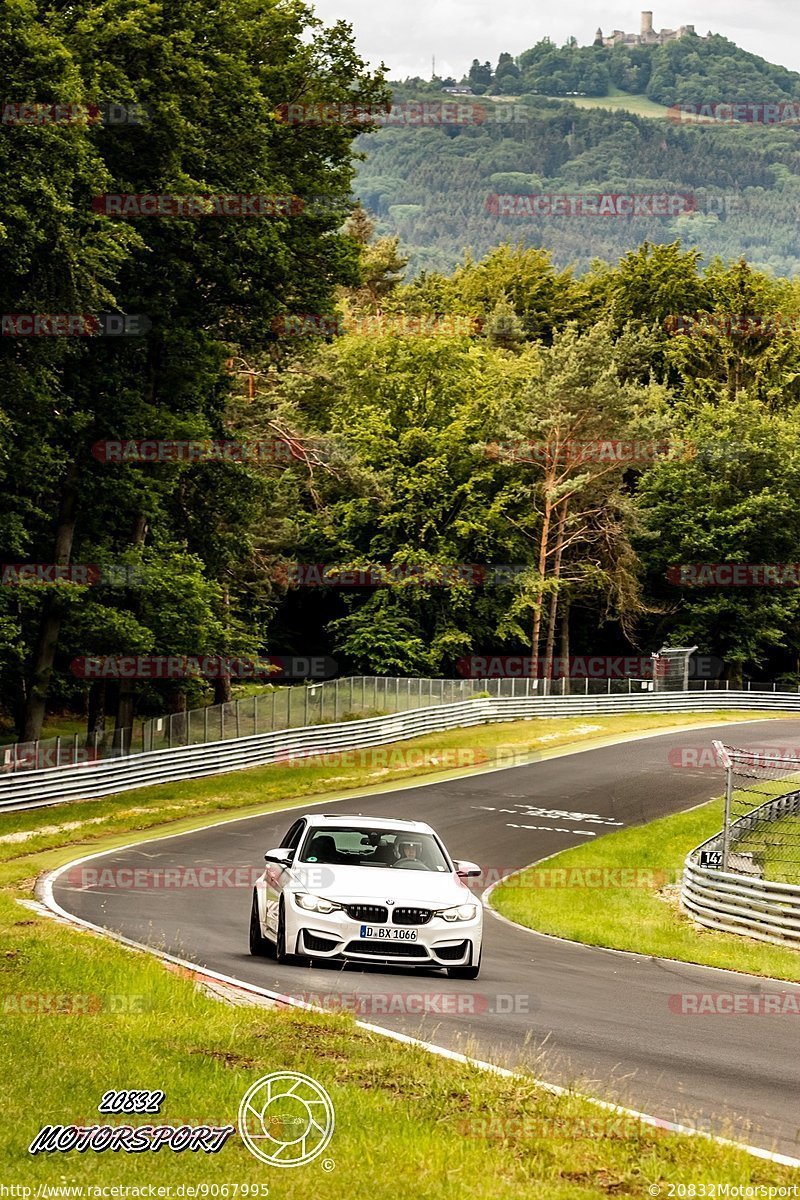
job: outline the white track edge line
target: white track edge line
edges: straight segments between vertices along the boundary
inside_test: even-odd
[[[42,895],[46,909],[70,923],[86,928],[138,951],[151,954],[163,961],[174,963],[195,973],[207,976],[293,1007],[322,1012],[327,1011],[298,1000],[198,966],[93,924],[63,910],[54,897],[53,888],[56,879],[65,871],[114,851],[106,850],[82,857],[47,873],[36,885],[36,891]],[[582,1098],[606,1110],[638,1118],[642,1123],[673,1132],[702,1137],[718,1144],[738,1149],[755,1157],[790,1167],[800,1167],[799,1159],[693,1129],[599,1099],[580,1094]],[[475,1059],[422,1040],[379,1026],[357,1021],[358,1027],[407,1044],[415,1045],[439,1056],[509,1077],[533,1078],[535,1085],[556,1095],[573,1094],[567,1089]],[[701,728],[717,728],[719,723],[703,726],[691,725],[682,730],[651,731],[621,739],[625,742]],[[214,822],[185,832],[189,834],[220,825],[288,810],[275,809],[268,812]],[[113,848],[118,851],[134,848],[150,841],[157,841],[182,834],[169,834]],[[565,754],[554,754],[552,758],[586,752],[593,747],[582,747]],[[741,722],[722,722],[728,724],[758,723],[764,718],[751,718]],[[344,797],[339,801],[319,800],[315,804],[340,802],[351,797]],[[512,922],[507,922],[515,928],[524,928]],[[498,919],[507,920],[490,909]]]

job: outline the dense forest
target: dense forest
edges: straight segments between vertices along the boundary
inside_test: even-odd
[[[728,677],[797,674],[800,646],[800,592],[792,587],[684,586],[674,572],[681,563],[800,562],[800,331],[800,284],[756,270],[739,252],[704,262],[693,228],[628,223],[632,247],[620,254],[620,220],[607,223],[603,251],[582,273],[567,269],[542,247],[517,245],[507,224],[492,217],[476,254],[412,274],[405,247],[352,202],[354,125],[287,125],[274,114],[287,98],[388,107],[387,84],[357,58],[346,26],[306,34],[302,10],[265,9],[257,25],[234,3],[181,10],[195,37],[182,38],[144,3],[125,14],[126,36],[97,11],[7,9],[0,51],[11,100],[106,101],[113,66],[113,101],[144,105],[150,124],[119,129],[95,122],[46,122],[7,130],[0,144],[5,187],[1,285],[3,314],[127,314],[144,318],[125,336],[0,337],[3,586],[0,590],[0,705],[22,738],[37,738],[48,710],[87,710],[90,728],[230,694],[231,678],[88,680],[74,665],[89,656],[330,655],[340,673],[451,675],[470,653],[617,653],[688,640],[723,660]],[[410,203],[432,247],[447,229],[453,251],[473,238],[472,214],[487,190],[515,190],[519,173],[580,188],[604,183],[644,191],[653,179],[762,197],[766,223],[779,194],[789,224],[800,167],[792,131],[662,129],[649,122],[545,105],[520,130],[497,126],[367,131],[360,193],[380,214]],[[129,221],[102,215],[95,198],[117,195],[305,196],[260,218],[169,215]],[[789,261],[793,248],[773,226],[747,236],[725,218],[726,247]],[[637,453],[587,454],[597,444],[645,447]],[[143,441],[185,450],[136,455]],[[574,258],[588,227],[573,222]]]
[[[480,98],[488,117],[480,122],[422,126],[394,124],[364,135],[358,143],[367,158],[361,163],[355,189],[364,206],[377,217],[380,233],[398,233],[409,255],[411,271],[453,269],[465,247],[478,257],[503,240],[549,248],[557,264],[587,270],[594,258],[613,260],[645,241],[667,243],[678,238],[700,250],[705,260],[743,256],[757,268],[791,276],[800,268],[800,126],[766,127],[754,124],[700,126],[654,120],[629,113],[581,109],[562,102],[530,99],[505,104]],[[492,195],[594,195],[621,194],[687,196],[685,214],[648,217],[539,216],[535,211],[509,217],[492,210]],[[406,85],[394,90],[397,105],[426,93]]]

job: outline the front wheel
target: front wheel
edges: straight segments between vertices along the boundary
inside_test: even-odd
[[[261,957],[274,955],[273,944],[262,934],[258,908],[257,894],[254,889],[253,894],[249,930],[249,949],[251,955]]]
[[[308,960],[292,953],[287,952],[286,941],[285,907],[283,899],[281,899],[279,909],[279,915],[276,948],[276,958],[279,963],[287,965],[306,965]]]
[[[478,976],[480,971],[481,959],[479,954],[477,965],[452,967],[447,968],[447,974],[449,978],[475,980]]]

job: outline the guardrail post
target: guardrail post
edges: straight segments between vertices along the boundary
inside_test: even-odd
[[[334,692],[334,723],[338,722],[339,714],[339,680],[338,677],[335,681]]]
[[[34,740],[34,769],[38,769],[39,743],[39,739]]]
[[[585,696],[588,696],[588,674],[585,678]]]
[[[77,764],[78,760],[78,735],[76,732],[73,737],[73,749],[72,753],[73,757],[73,764]]]
[[[56,753],[55,760],[56,766],[60,766],[61,744],[61,737],[57,735],[56,740]]]
[[[259,695],[257,692],[254,696],[253,715],[253,731],[254,735],[258,733],[258,703]]]
[[[304,725],[307,726],[309,722],[309,689],[307,684],[304,690],[305,691],[304,700]]]
[[[729,763],[726,767],[726,785],[724,815],[722,856],[722,870],[727,872],[730,847],[730,825],[732,794],[732,764]]]
[[[203,741],[204,739],[204,743],[208,743],[208,707],[207,704],[204,708]]]
[[[241,736],[240,731],[240,710],[241,700],[237,699],[235,703],[235,717],[236,737],[238,738]]]
[[[607,681],[607,694],[611,696],[611,678],[609,677]]]

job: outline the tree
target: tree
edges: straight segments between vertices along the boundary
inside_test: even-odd
[[[531,380],[520,398],[505,415],[513,446],[510,493],[521,506],[517,516],[509,514],[535,547],[535,570],[511,607],[506,626],[521,632],[520,622],[526,612],[532,613],[530,640],[533,677],[537,677],[546,597],[552,598],[546,633],[546,678],[552,660],[558,597],[563,585],[562,569],[574,553],[580,569],[572,584],[602,571],[602,563],[629,561],[625,522],[609,519],[609,513],[625,511],[620,492],[625,472],[632,464],[617,447],[652,437],[662,422],[663,390],[621,381],[609,324],[601,324],[582,335],[575,325],[568,326],[540,356]],[[630,571],[623,612],[627,623],[636,609],[636,589],[630,587]],[[602,556],[594,557],[598,542],[605,546]]]

